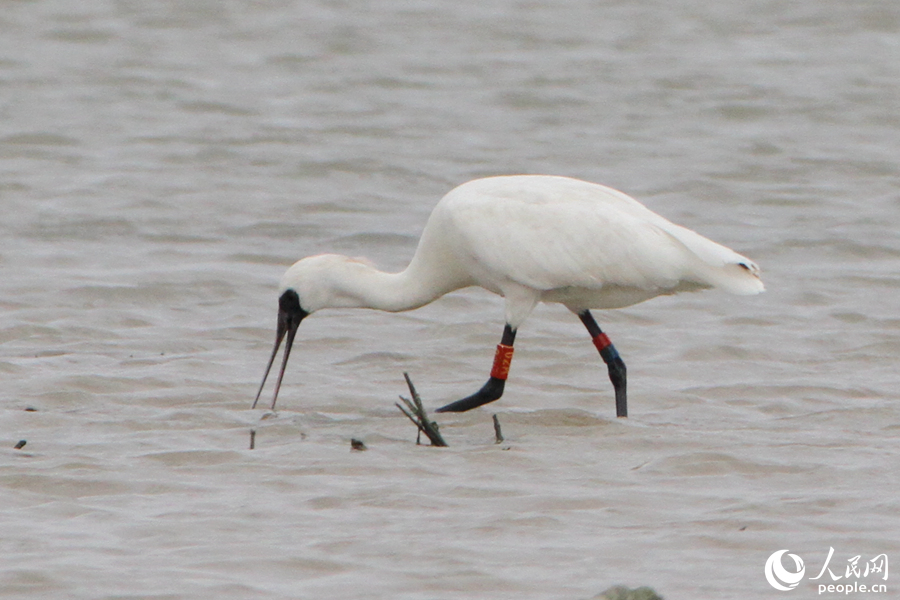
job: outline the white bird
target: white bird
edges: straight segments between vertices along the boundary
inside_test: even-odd
[[[416,309],[452,291],[477,285],[505,298],[505,326],[488,382],[476,393],[437,410],[462,412],[496,400],[504,393],[516,332],[539,301],[561,303],[581,318],[606,365],[615,390],[617,417],[627,417],[625,364],[593,318],[589,309],[623,308],[657,296],[717,287],[733,294],[748,295],[764,291],[758,266],[747,258],[692,231],[666,220],[622,192],[597,184],[559,176],[525,175],[475,179],[452,190],[437,204],[429,218],[410,264],[400,273],[385,273],[359,260],[332,254],[317,255],[302,259],[289,268],[281,280],[276,342],[253,406],[257,403],[283,339],[288,337],[272,403],[274,408],[297,329],[305,317],[324,308],[368,308],[394,312]]]

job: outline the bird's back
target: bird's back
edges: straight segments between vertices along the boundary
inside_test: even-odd
[[[733,293],[748,294],[763,291],[758,268],[751,260],[690,230],[674,224],[623,193],[607,187],[566,177],[525,175],[486,178],[471,181],[452,190],[440,202],[430,218],[417,255],[427,254],[440,255],[442,264],[457,271],[457,277],[502,294],[505,286],[522,286],[543,292],[543,299],[571,304],[591,304],[582,308],[610,308],[632,304],[657,295],[717,286]],[[580,294],[578,301],[565,301]]]

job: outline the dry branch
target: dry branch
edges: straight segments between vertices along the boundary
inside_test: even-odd
[[[492,417],[495,434],[495,443],[498,444],[502,443],[505,440],[502,434],[500,425],[497,414],[493,414]]]
[[[394,403],[417,427],[420,432],[425,434],[431,442],[432,446],[448,447],[448,445],[441,436],[437,423],[429,420],[420,398],[408,374],[404,371],[404,376],[408,385],[412,399],[412,401],[400,395],[405,407],[398,403]]]

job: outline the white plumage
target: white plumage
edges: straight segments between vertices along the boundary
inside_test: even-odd
[[[355,307],[399,312],[420,307],[453,290],[476,285],[505,297],[507,330],[514,334],[539,301],[561,303],[580,316],[590,330],[588,309],[622,308],[660,295],[716,287],[735,294],[754,294],[764,291],[757,265],[745,257],[690,230],[666,220],[623,193],[601,185],[558,176],[505,176],[473,180],[452,190],[433,209],[413,258],[406,270],[395,274],[384,273],[361,261],[337,255],[317,255],[300,260],[287,270],[282,280],[278,334],[268,373],[283,336],[288,333],[288,343],[275,395],[276,399],[293,336],[301,319],[318,310],[333,307]],[[465,403],[463,410],[497,399],[480,397]],[[624,412],[624,367],[622,363],[622,400]]]

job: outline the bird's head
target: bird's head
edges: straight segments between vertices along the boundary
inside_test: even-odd
[[[282,277],[280,285],[280,297],[290,291],[294,291],[304,311],[309,314],[324,308],[357,307],[360,303],[359,298],[351,292],[349,282],[359,277],[359,271],[368,270],[372,266],[364,260],[333,254],[322,254],[304,258],[293,264]]]
[[[275,344],[260,387],[252,406],[255,408],[282,341],[286,338],[285,349],[281,367],[275,389],[272,406],[274,408],[294,339],[301,321],[315,311],[328,307],[350,307],[359,305],[359,299],[347,290],[347,286],[342,284],[358,269],[369,269],[368,265],[360,260],[332,254],[324,254],[304,258],[294,264],[287,270],[281,280]]]

